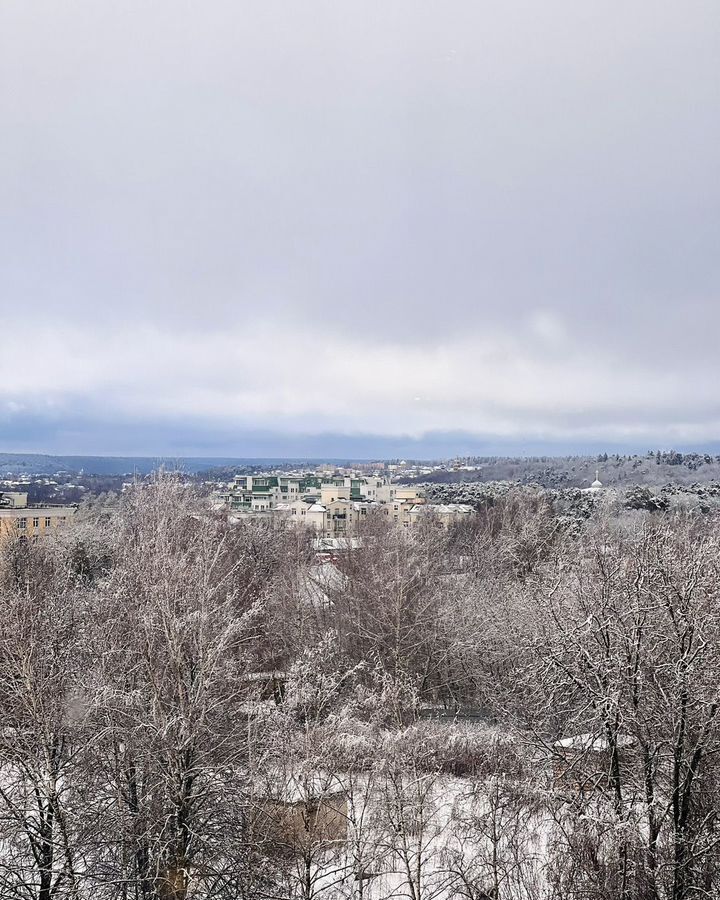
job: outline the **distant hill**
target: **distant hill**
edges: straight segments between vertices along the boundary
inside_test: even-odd
[[[469,464],[470,470],[452,469],[417,476],[416,480],[437,484],[500,482],[509,481],[524,484],[537,484],[547,488],[587,488],[594,479],[597,471],[602,484],[607,487],[625,487],[638,484],[656,487],[672,484],[680,485],[705,484],[720,481],[720,455],[709,452],[686,452],[657,450],[641,455],[600,454],[591,456],[523,457],[470,457],[463,461]]]
[[[641,455],[606,454],[588,455],[466,457],[462,460],[470,470],[447,469],[416,477],[420,480],[431,483],[510,481],[539,484],[547,488],[588,487],[598,469],[604,486],[640,484],[660,486],[668,483],[687,484],[720,481],[720,448],[714,444],[707,452],[652,451]],[[50,475],[60,472],[75,474],[82,471],[89,476],[145,475],[161,467],[213,479],[229,480],[235,472],[254,467],[261,468],[314,466],[320,464],[350,465],[363,461],[357,458],[285,457],[175,457],[83,456],[28,453],[0,453],[0,475]]]
[[[147,474],[163,466],[170,469],[183,471],[189,474],[228,467],[269,466],[284,464],[310,464],[329,463],[346,464],[350,460],[328,459],[246,458],[216,457],[128,457],[51,455],[32,453],[0,453],[0,476],[10,474],[25,474],[50,475],[60,471],[74,473],[82,471],[88,475],[102,475]]]

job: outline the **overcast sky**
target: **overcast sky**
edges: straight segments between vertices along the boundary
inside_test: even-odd
[[[0,25],[0,450],[96,453],[259,455],[413,453],[702,445],[720,438],[720,10],[716,0],[467,0],[296,0],[61,0],[1,0]]]

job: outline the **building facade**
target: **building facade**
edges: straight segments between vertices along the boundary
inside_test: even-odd
[[[58,505],[29,505],[27,501],[27,494],[15,492],[0,493],[0,538],[20,536],[31,537],[37,537],[51,532],[55,529],[65,526],[73,517],[76,511],[75,507]]]
[[[463,504],[427,504],[422,489],[415,486],[392,483],[389,476],[356,472],[333,472],[320,469],[313,472],[284,474],[272,473],[236,476],[226,492],[216,492],[214,499],[217,506],[228,508],[232,516],[241,518],[247,515],[285,515],[292,523],[312,527],[320,538],[336,539],[352,535],[372,513],[383,515],[399,527],[410,528],[416,525],[428,514],[433,514],[445,528],[472,512],[472,508]]]

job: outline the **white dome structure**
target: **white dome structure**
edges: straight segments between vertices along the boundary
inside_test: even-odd
[[[590,490],[597,491],[602,489],[603,485],[599,478],[599,470],[596,470],[596,478],[591,485]]]

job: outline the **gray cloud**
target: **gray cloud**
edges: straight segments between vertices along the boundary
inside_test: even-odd
[[[716,337],[720,326],[719,31],[715,3],[614,2],[398,3],[127,2],[8,0],[0,6],[0,204],[0,412],[4,443],[36,440],[28,421],[67,423],[82,409],[82,441],[102,444],[112,418],[123,420],[145,452],[172,452],[176,435],[196,447],[214,430],[222,454],[244,433],[382,435],[469,432],[499,440],[678,443],[713,439],[718,429]],[[12,346],[18,340],[43,351],[45,362],[27,366]]]

